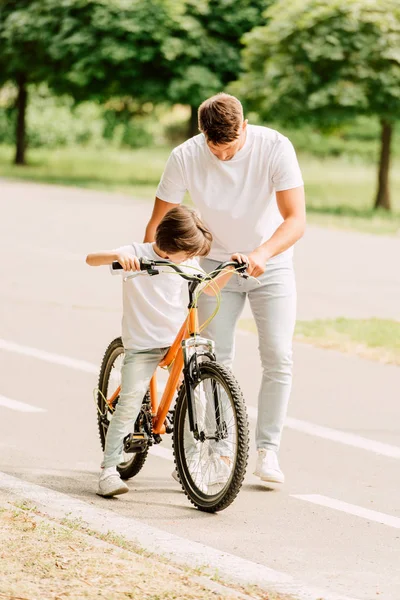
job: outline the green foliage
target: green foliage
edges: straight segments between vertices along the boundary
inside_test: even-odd
[[[47,50],[57,26],[56,16],[49,13],[45,19],[40,14],[40,2],[33,0],[2,0],[0,4],[0,84],[10,81],[16,82],[19,76],[24,75],[31,82],[39,82],[45,80],[51,70],[51,66],[48,61],[49,57]]]
[[[55,90],[72,94],[78,99],[104,99],[116,96],[131,96],[137,99],[159,101],[164,98],[166,81],[170,78],[170,58],[168,54],[170,32],[173,27],[175,12],[179,10],[179,5],[172,1],[160,0],[63,0],[59,2],[52,0],[42,0],[40,4],[44,13],[58,14],[60,26],[51,42],[49,53],[57,68],[64,75],[61,81],[57,76],[49,78],[49,83]]]
[[[224,89],[227,84],[237,78],[241,70],[240,61],[240,53],[243,46],[241,40],[243,35],[257,25],[265,23],[263,12],[271,4],[271,0],[186,0],[183,11],[177,18],[177,24],[169,48],[169,57],[173,64],[173,79],[168,89],[168,96],[172,102],[184,103],[196,107],[207,97]]]
[[[82,145],[94,147],[140,147],[152,145],[154,139],[154,127],[150,127],[154,117],[116,109],[118,103],[106,106],[93,102],[84,102],[76,104],[70,96],[56,96],[52,95],[43,83],[38,87],[33,85],[29,87],[30,102],[27,113],[28,126],[27,131],[28,144],[32,148],[46,147],[53,148]],[[8,99],[3,101],[0,93],[0,143],[13,144],[15,132],[15,114],[12,108],[15,91],[12,87],[8,86]]]
[[[245,36],[244,62],[247,72],[234,89],[247,97],[250,106],[259,111],[262,116],[293,124],[305,122],[313,122],[326,129],[360,114],[377,115],[381,118],[390,121],[400,116],[400,5],[397,0],[295,0],[291,2],[279,0],[265,13],[269,21],[266,26],[257,28]]]
[[[72,95],[76,101],[103,100],[117,96],[130,96],[141,102],[159,102],[165,100],[165,89],[172,76],[170,65],[170,33],[175,26],[177,15],[181,10],[179,3],[172,0],[2,0],[0,4],[0,83],[13,82],[19,87],[21,100],[18,104],[19,122],[17,141],[17,162],[24,163],[25,92],[26,87],[33,83],[46,82],[55,93]],[[119,128],[122,144],[134,145],[150,142],[149,134],[130,122]]]

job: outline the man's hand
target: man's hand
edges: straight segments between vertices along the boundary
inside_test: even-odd
[[[140,271],[140,263],[138,258],[127,253],[117,253],[115,260],[120,263],[124,270],[125,271]]]
[[[247,256],[241,253],[236,253],[231,256],[231,260],[239,262],[241,264],[248,264],[249,262],[249,260]]]
[[[247,271],[250,276],[254,277],[258,277],[264,273],[266,269],[266,266],[268,258],[267,254],[264,248],[260,247],[251,252],[248,256],[248,261],[249,265]]]

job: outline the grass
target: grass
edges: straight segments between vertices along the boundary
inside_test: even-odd
[[[136,150],[96,149],[79,147],[54,150],[43,149],[33,149],[29,151],[29,164],[21,168],[11,164],[13,151],[10,147],[0,146],[0,177],[62,185],[68,185],[128,194],[141,199],[153,200],[158,183],[170,151],[168,148],[150,148]],[[393,163],[391,177],[393,213],[388,215],[385,211],[374,212],[372,208],[376,185],[376,165],[351,162],[347,159],[339,158],[318,159],[305,155],[299,157],[306,186],[306,190],[309,222],[329,227],[352,229],[378,234],[400,234],[400,170]]]
[[[120,600],[124,598],[136,600],[236,600],[241,586],[226,586],[223,582],[219,588],[212,584],[213,579],[208,575],[198,574],[194,569],[175,567],[168,561],[144,551],[120,536],[112,534],[102,535],[90,530],[86,524],[78,519],[63,523],[43,517],[31,503],[23,501],[10,504],[5,495],[0,493],[0,555],[2,568],[0,582],[0,598],[19,600],[79,598],[93,599]],[[266,592],[255,587],[244,591],[249,599],[295,600],[289,596]]]
[[[297,321],[295,335],[295,341],[311,344],[318,347],[338,350],[345,353],[355,355],[387,364],[400,365],[400,322],[396,321],[375,318],[367,319],[358,319],[339,318],[334,319],[303,321]],[[255,322],[250,319],[244,319],[239,322],[240,327],[249,331],[256,332]]]

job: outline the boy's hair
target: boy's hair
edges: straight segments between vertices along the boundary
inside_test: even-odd
[[[243,109],[239,100],[235,97],[225,93],[219,93],[204,101],[200,106],[198,112],[198,125],[201,132],[205,135],[206,139],[216,145],[229,143],[238,138],[240,126],[243,121]]]
[[[186,252],[188,257],[199,256],[206,256],[210,251],[212,239],[212,235],[199,218],[195,211],[185,206],[180,205],[170,210],[164,217],[158,225],[155,236],[155,241],[158,248],[164,252],[171,253]]]

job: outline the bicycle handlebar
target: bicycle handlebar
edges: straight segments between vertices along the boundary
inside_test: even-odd
[[[144,258],[140,258],[140,271],[146,271],[151,276],[159,274],[159,271],[156,267],[168,266],[177,272],[185,280],[193,282],[199,282],[199,278],[200,274],[197,273],[191,276],[186,273],[176,264],[166,260],[155,260]],[[223,263],[222,263],[213,271],[212,275],[207,274],[201,277],[202,282],[203,281],[214,279],[220,272],[229,267],[233,266],[238,273],[245,278],[249,277],[246,272],[248,266],[247,263],[242,264],[237,261],[228,261]],[[112,264],[112,270],[119,270],[123,269],[122,265],[115,260]]]

